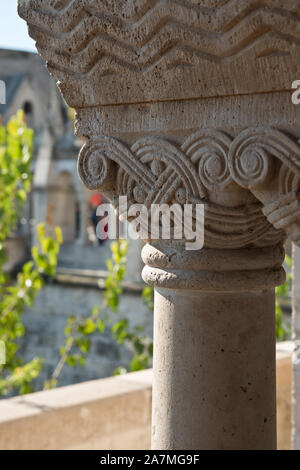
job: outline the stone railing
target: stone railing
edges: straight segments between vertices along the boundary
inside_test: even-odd
[[[150,447],[151,423],[152,370],[88,382],[70,386],[0,401],[0,449],[41,450],[107,449],[111,450],[120,449],[142,449]]]
[[[0,449],[87,449],[98,450],[105,449],[109,450],[120,449],[150,449],[151,422],[152,369],[112,378],[97,380],[21,397],[4,400],[0,401]],[[289,449],[291,445],[291,389],[292,373],[291,356],[292,342],[277,344],[277,410],[278,432],[278,449]]]

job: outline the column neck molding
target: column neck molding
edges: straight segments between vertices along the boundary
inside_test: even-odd
[[[145,264],[142,275],[145,282],[157,288],[186,290],[191,291],[222,292],[260,291],[274,288],[282,284],[285,280],[285,272],[282,266],[285,254],[282,244],[261,248],[254,247],[252,248],[219,250],[213,249],[203,249],[197,253],[186,251],[183,247],[159,242],[145,245],[142,252],[142,258]]]

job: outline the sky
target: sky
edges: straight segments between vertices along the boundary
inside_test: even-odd
[[[29,51],[33,51],[36,52],[35,44],[33,40],[28,35],[26,23],[18,16],[17,11],[17,0],[0,0],[0,48],[5,48]]]

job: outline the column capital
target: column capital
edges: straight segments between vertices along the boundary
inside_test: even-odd
[[[244,130],[235,137],[216,129],[204,129],[193,134],[180,144],[169,139],[155,136],[141,138],[130,145],[112,137],[102,136],[91,137],[81,151],[78,164],[79,173],[83,182],[91,189],[107,190],[111,197],[126,195],[130,203],[144,203],[148,209],[154,203],[205,204],[206,227],[205,236],[205,246],[212,248],[237,248],[256,244],[265,245],[277,243],[285,237],[284,232],[296,243],[300,243],[300,146],[297,139],[280,130],[270,127],[258,127]]]
[[[291,1],[269,0],[262,5],[253,0],[227,2],[212,0],[201,2],[154,1],[40,0],[19,0],[19,13],[28,22],[30,35],[37,41],[37,47],[68,103],[77,110],[76,133],[87,140],[80,154],[78,168],[83,183],[91,189],[99,189],[114,200],[120,195],[127,196],[130,204],[143,202],[147,207],[154,203],[204,203],[206,208],[205,247],[233,249],[251,246],[269,246],[283,240],[287,236],[296,243],[300,243],[300,176],[299,113],[291,102],[290,87],[297,77],[298,49],[300,4]]]

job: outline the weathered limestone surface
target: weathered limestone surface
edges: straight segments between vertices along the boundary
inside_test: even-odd
[[[116,204],[119,195],[127,195],[129,204],[142,203],[149,209],[153,203],[205,204],[205,243],[203,251],[185,251],[184,242],[149,240],[143,251],[145,281],[155,286],[155,330],[153,412],[153,449],[268,449],[276,447],[274,287],[284,282],[284,272],[281,266],[284,258],[283,243],[287,236],[296,244],[300,244],[300,146],[299,109],[291,103],[291,84],[296,79],[299,60],[300,2],[277,0],[264,1],[240,0],[171,1],[19,0],[19,14],[28,21],[30,32],[69,105],[77,110],[76,133],[87,140],[79,156],[79,174],[88,188],[102,190]]]
[[[297,54],[299,50],[299,3],[294,0],[266,0],[262,3],[255,0],[204,0],[166,1],[150,0],[64,0],[20,0],[20,14],[30,23],[30,34],[38,40],[38,46],[42,56],[47,59],[49,71],[61,82],[60,87],[71,106],[82,107],[107,104],[141,102],[219,96],[281,90],[287,90],[286,78],[296,79],[298,67]],[[279,73],[284,68],[285,74]],[[256,69],[253,75],[253,64]]]

